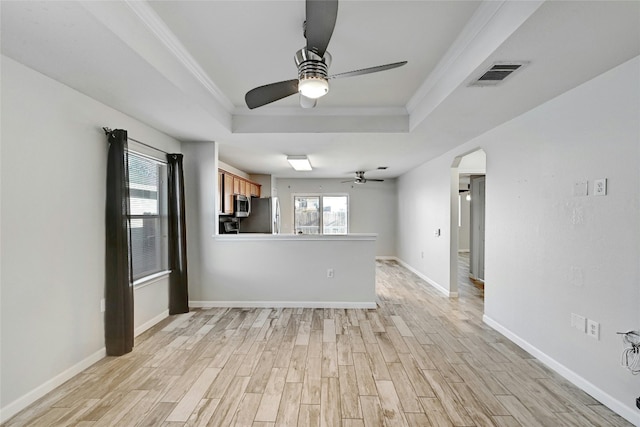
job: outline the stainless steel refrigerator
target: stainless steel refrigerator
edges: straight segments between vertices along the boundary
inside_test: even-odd
[[[251,201],[250,213],[248,217],[242,218],[239,222],[239,233],[267,233],[276,234],[280,233],[280,212],[279,203],[277,197],[270,197],[268,198],[252,198]]]

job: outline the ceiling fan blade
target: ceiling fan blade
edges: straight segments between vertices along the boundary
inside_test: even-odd
[[[301,107],[306,109],[313,108],[317,105],[317,99],[309,98],[301,94],[300,95],[300,105]]]
[[[252,89],[245,96],[245,100],[248,107],[252,109],[262,106],[294,94],[298,92],[298,79],[290,80],[269,84]]]
[[[384,182],[384,180],[382,179],[367,179],[367,181],[378,182]]]
[[[306,0],[306,13],[305,36],[307,40],[307,49],[314,51],[321,57],[323,57],[332,35],[336,23],[338,7],[338,0]]]
[[[367,74],[388,70],[402,66],[408,63],[406,61],[398,62],[379,66],[362,69],[352,71],[343,73],[335,74],[327,77],[330,79],[349,77]]]

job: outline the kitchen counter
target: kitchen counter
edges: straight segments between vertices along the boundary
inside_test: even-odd
[[[250,233],[241,233],[237,234],[222,234],[214,236],[215,240],[220,241],[246,241],[269,240],[275,240],[282,241],[286,240],[305,241],[339,241],[362,240],[370,240],[375,241],[377,237],[377,234],[367,234],[363,233],[349,234],[322,235],[316,234],[290,234]]]

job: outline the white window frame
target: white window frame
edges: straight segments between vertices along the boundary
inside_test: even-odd
[[[293,233],[300,233],[296,228],[296,212],[295,201],[297,197],[319,197],[319,235],[324,235],[324,229],[323,198],[328,197],[345,197],[346,199],[347,212],[346,219],[346,233],[338,233],[326,234],[329,235],[344,235],[349,234],[350,224],[350,198],[348,193],[311,193],[304,192],[300,193],[291,193],[292,219]]]
[[[129,214],[130,228],[134,220],[155,219],[160,221],[160,229],[161,239],[156,242],[156,260],[160,268],[143,272],[141,275],[132,277],[133,283],[136,287],[150,284],[169,274],[168,265],[168,207],[167,203],[168,193],[167,176],[161,174],[158,176],[160,186],[158,192],[158,214],[135,215]],[[167,160],[161,160],[153,156],[132,149],[128,149],[129,156],[135,156],[164,166],[165,172],[167,167]],[[134,253],[132,253],[132,262],[135,267]],[[131,205],[131,193],[129,196]]]

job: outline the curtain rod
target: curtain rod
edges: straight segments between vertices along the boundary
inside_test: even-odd
[[[165,154],[166,155],[171,154],[167,152],[135,139],[128,137],[127,138],[127,139],[133,141],[151,149],[158,151]],[[103,129],[106,135],[109,135],[112,131],[113,130],[107,127],[103,127]]]

